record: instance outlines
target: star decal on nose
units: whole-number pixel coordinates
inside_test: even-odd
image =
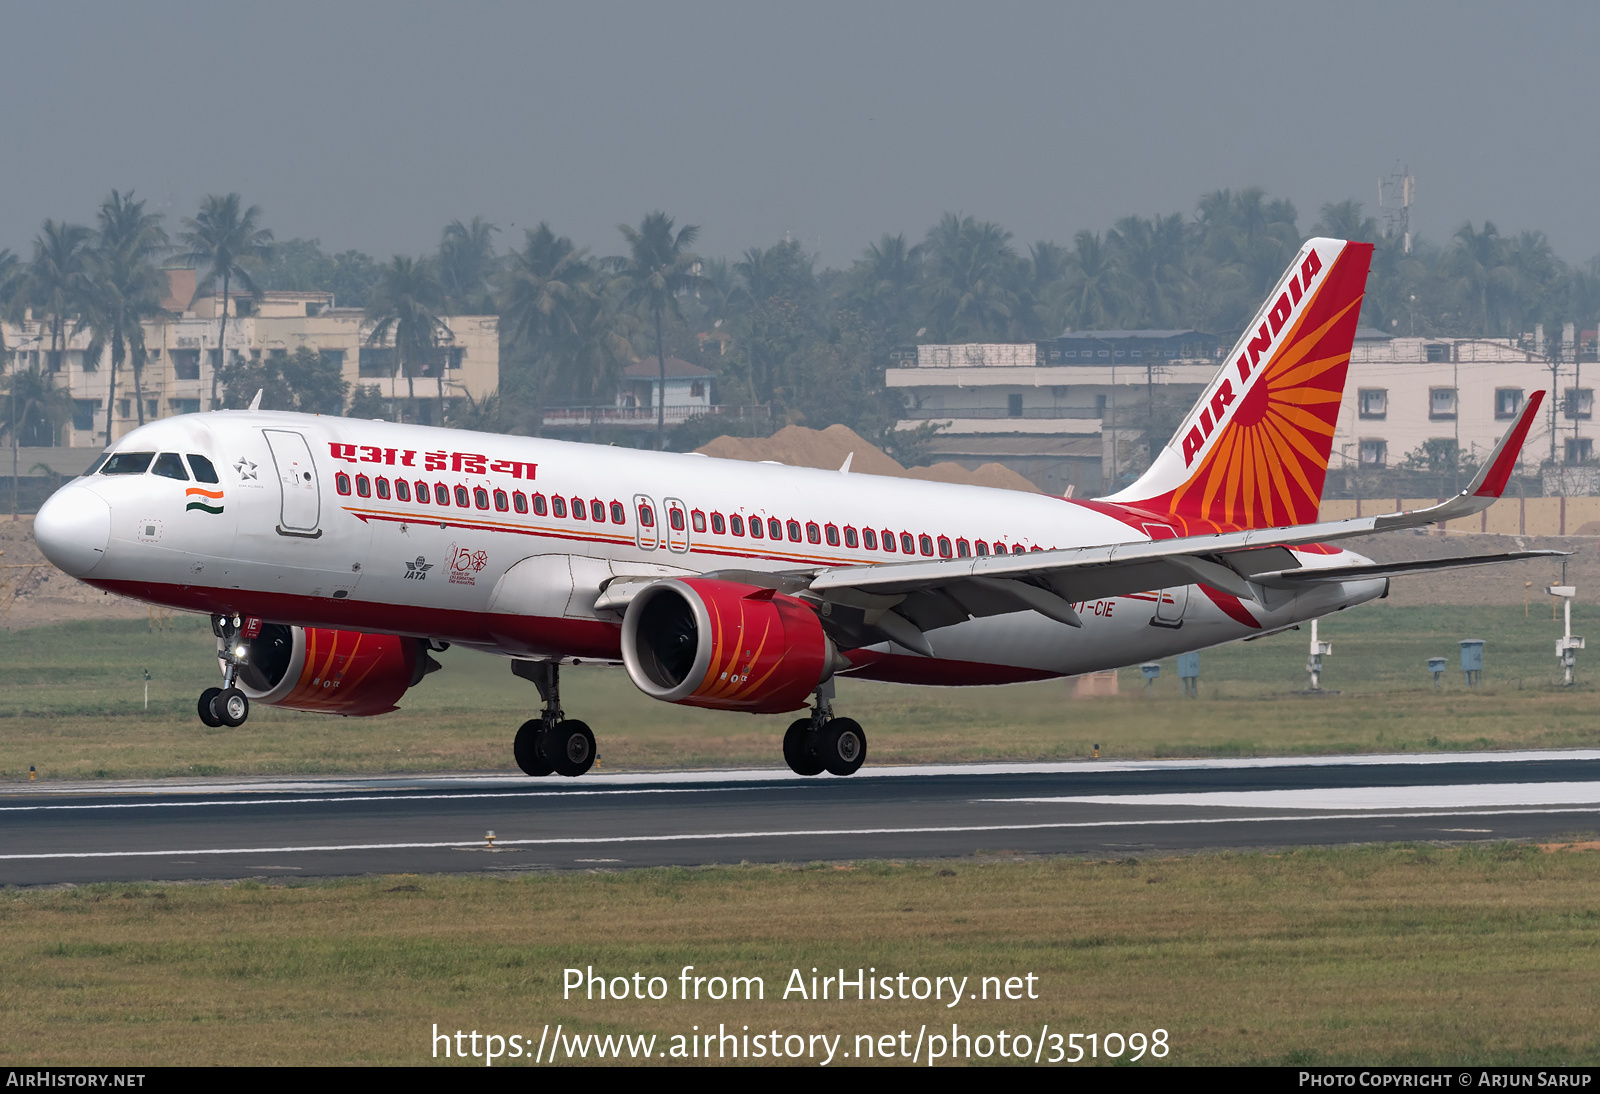
[[[257,464],[243,457],[233,465],[235,470],[239,475],[242,480],[257,480]]]

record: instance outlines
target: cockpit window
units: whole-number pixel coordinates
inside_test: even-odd
[[[100,473],[107,475],[126,475],[143,474],[148,470],[155,457],[155,452],[118,452],[112,454],[106,461]]]
[[[195,480],[204,483],[217,484],[219,480],[215,467],[206,456],[195,454],[188,454],[189,465],[193,471]]]
[[[189,476],[180,455],[176,453],[165,452],[156,457],[152,471],[155,475],[188,482]]]
[[[111,453],[105,452],[97,457],[92,465],[83,473],[84,477],[90,476],[99,472],[101,468],[110,457]]]

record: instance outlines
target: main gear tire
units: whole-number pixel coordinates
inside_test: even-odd
[[[543,744],[543,754],[551,764],[555,773],[567,777],[579,777],[590,769],[596,758],[596,743],[593,733],[584,722],[576,720],[565,720],[546,731]]]
[[[526,774],[532,777],[544,777],[552,774],[555,768],[544,756],[541,738],[545,729],[543,719],[535,718],[524,723],[517,732],[514,742],[514,755],[519,768]]]
[[[860,769],[865,759],[867,749],[865,733],[859,723],[850,718],[834,718],[827,722],[817,733],[816,749],[826,769],[832,774],[839,776],[850,776]]]
[[[224,724],[212,711],[212,701],[221,694],[222,689],[213,687],[204,690],[199,697],[197,711],[200,719],[205,726],[212,728],[219,728]]]
[[[817,735],[812,729],[811,718],[804,718],[793,722],[784,735],[783,752],[786,763],[796,774],[809,777],[820,774],[826,767],[815,751],[815,740]]]

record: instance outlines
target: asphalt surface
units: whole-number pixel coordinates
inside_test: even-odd
[[[1275,760],[1106,762],[867,768],[851,778],[798,778],[783,770],[591,775],[577,780],[494,777],[363,778],[261,781],[192,780],[135,784],[27,784],[0,789],[0,885],[35,885],[108,881],[344,876],[372,873],[551,870],[740,862],[929,858],[1005,852],[1118,857],[1219,848],[1259,848],[1402,840],[1461,841],[1557,838],[1600,831],[1600,750]]]

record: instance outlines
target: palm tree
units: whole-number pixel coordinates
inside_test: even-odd
[[[67,321],[81,315],[81,300],[87,288],[87,271],[92,234],[89,228],[47,219],[34,242],[33,256],[27,270],[29,304],[34,308],[35,314],[48,316],[51,335],[50,347],[52,371],[62,349]]]
[[[253,205],[241,211],[242,200],[237,192],[226,195],[208,195],[203,199],[197,217],[185,219],[185,230],[179,238],[187,250],[179,259],[206,271],[196,287],[196,298],[213,289],[217,281],[221,280],[221,314],[219,330],[218,363],[225,366],[227,362],[225,338],[232,282],[236,281],[249,292],[253,301],[260,301],[262,293],[250,275],[250,267],[266,260],[271,254],[272,231],[257,227],[261,209]],[[211,400],[213,409],[220,407],[217,395],[220,367],[212,369]]]
[[[674,233],[674,219],[657,210],[645,216],[638,229],[626,224],[618,226],[630,246],[630,255],[621,262],[621,276],[627,287],[627,299],[631,305],[644,307],[653,316],[659,369],[657,449],[664,449],[665,362],[663,316],[669,309],[674,316],[681,316],[677,296],[699,285],[701,279],[697,272],[698,258],[688,249],[698,236],[699,226],[686,225]]]
[[[433,262],[427,258],[414,260],[397,254],[382,271],[365,314],[365,320],[373,325],[367,340],[369,345],[382,345],[392,340],[398,372],[408,379],[408,400],[415,407],[414,377],[420,373],[438,368],[440,420],[442,424],[444,409],[444,363],[438,360],[440,342],[454,337],[441,316],[445,309],[445,294]]]
[[[499,304],[503,323],[500,331],[536,371],[534,385],[535,412],[541,428],[545,397],[553,375],[560,368],[557,342],[575,332],[574,311],[583,296],[592,292],[593,266],[585,260],[585,252],[575,246],[570,238],[556,236],[546,223],[540,223],[536,229],[525,231],[525,247],[508,255],[508,268]]]
[[[1073,263],[1076,268],[1067,303],[1067,317],[1081,330],[1105,329],[1122,307],[1120,289],[1122,276],[1113,258],[1098,234],[1083,228],[1074,237]]]
[[[92,334],[89,358],[96,356],[101,348],[110,345],[112,360],[107,407],[106,442],[111,444],[117,371],[131,354],[139,421],[142,426],[144,415],[141,379],[145,356],[142,322],[161,313],[161,303],[166,291],[166,280],[153,263],[168,250],[166,233],[161,227],[159,214],[145,213],[145,202],[114,190],[99,209],[99,228],[95,233],[83,310]]]
[[[19,319],[27,286],[21,262],[9,248],[0,248],[0,371],[11,355],[6,345],[3,322]],[[16,373],[21,363],[13,366],[13,373],[8,384],[10,399],[8,419],[12,436],[13,463],[12,470],[12,516],[14,521],[18,519],[18,469],[17,408]]]
[[[459,313],[470,314],[487,312],[493,308],[489,287],[497,272],[499,263],[494,252],[492,235],[500,229],[476,215],[468,225],[457,219],[443,230],[438,257],[440,278],[452,309]]]
[[[973,217],[947,213],[930,233],[926,246],[932,268],[925,284],[933,328],[945,339],[971,341],[1012,334],[1013,321],[1018,317],[1019,296],[1015,288],[1019,266],[1017,254],[1009,245],[1011,234],[992,222],[977,222]]]

